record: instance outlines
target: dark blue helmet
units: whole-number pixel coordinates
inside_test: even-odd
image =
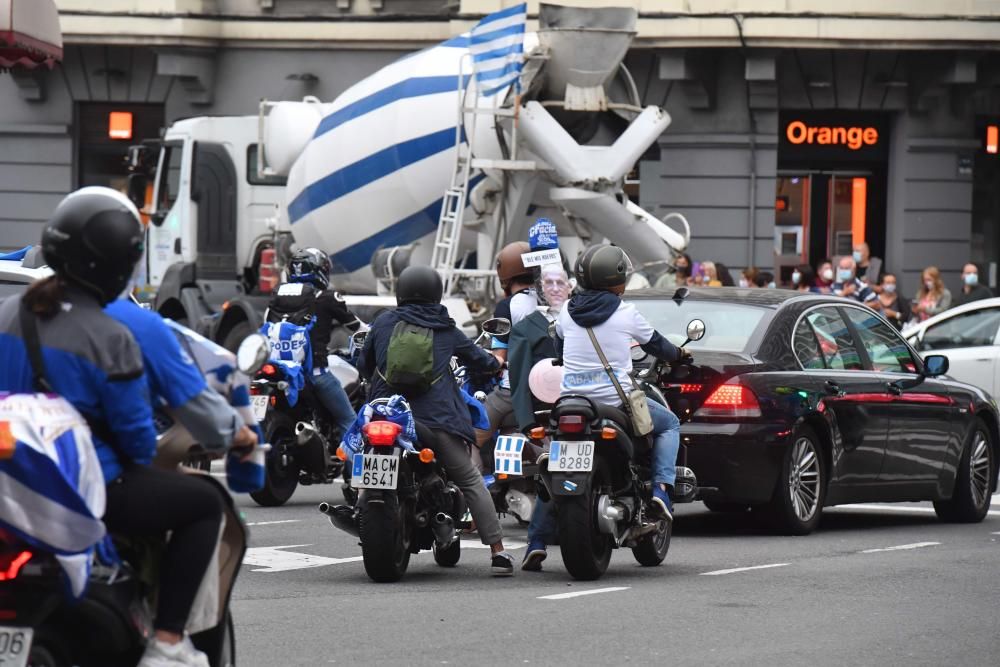
[[[328,255],[317,248],[307,248],[296,251],[289,262],[289,282],[308,283],[321,290],[329,287],[332,265]]]

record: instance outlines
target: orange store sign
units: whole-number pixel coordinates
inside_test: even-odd
[[[875,146],[879,140],[879,132],[875,127],[811,125],[801,120],[794,120],[787,123],[785,135],[788,141],[795,145],[802,145],[841,146],[853,151],[859,150],[867,146]]]

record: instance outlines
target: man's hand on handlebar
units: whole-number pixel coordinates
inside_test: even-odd
[[[234,437],[231,447],[231,451],[239,455],[241,459],[245,459],[249,455],[253,454],[254,450],[258,443],[258,438],[256,432],[248,426],[244,424]]]

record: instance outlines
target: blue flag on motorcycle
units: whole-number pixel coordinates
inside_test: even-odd
[[[105,484],[99,461],[85,420],[66,400],[58,396],[39,394],[0,394],[0,449],[13,450],[11,458],[0,461],[0,525],[30,545],[54,554],[68,577],[72,594],[80,597],[86,586],[94,546],[105,537],[105,527],[101,520],[105,510]]]
[[[415,451],[414,444],[417,440],[414,420],[409,405],[401,395],[395,395],[386,400],[381,399],[366,405],[361,408],[355,421],[344,435],[341,444],[348,455],[348,459],[352,459],[353,455],[362,451],[364,445],[362,429],[376,415],[400,425],[403,430],[396,440],[400,445],[411,451]]]

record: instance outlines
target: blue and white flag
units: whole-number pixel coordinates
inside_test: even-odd
[[[527,3],[521,3],[486,16],[472,29],[470,39],[470,51],[473,57],[474,69],[481,96],[489,97],[505,89],[513,83],[516,87],[516,91],[520,93],[520,76],[523,65],[524,37],[527,15]]]
[[[101,519],[105,510],[105,484],[99,461],[85,420],[66,400],[58,396],[41,394],[0,394],[0,440],[15,448],[12,457],[0,462],[0,526],[32,546],[55,554],[67,576],[73,595],[80,596],[86,587],[93,549],[106,535]]]

